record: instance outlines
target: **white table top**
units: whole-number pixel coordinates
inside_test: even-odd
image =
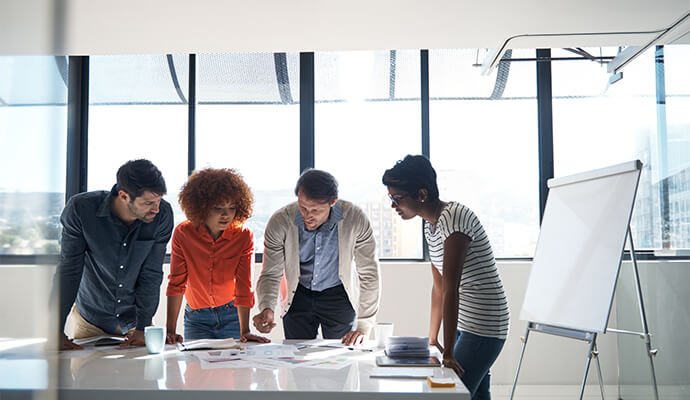
[[[81,351],[51,352],[31,351],[26,347],[0,352],[0,391],[9,389],[32,390],[50,390],[54,385],[50,383],[50,365],[56,366],[58,379],[56,385],[60,392],[61,399],[122,399],[124,395],[152,399],[204,399],[227,398],[231,390],[233,398],[270,399],[325,399],[329,400],[374,398],[389,399],[469,399],[468,391],[452,371],[442,368],[432,368],[436,377],[454,377],[456,388],[430,388],[425,379],[381,378],[369,378],[370,372],[375,366],[375,356],[382,352],[347,351],[338,355],[352,360],[350,364],[338,370],[296,367],[269,369],[258,368],[202,369],[200,360],[191,352],[180,352],[168,345],[162,355],[149,355],[144,348],[122,349],[115,347],[89,347]]]

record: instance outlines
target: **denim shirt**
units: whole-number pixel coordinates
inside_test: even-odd
[[[299,238],[300,274],[299,283],[306,288],[315,291],[322,291],[341,284],[339,276],[339,255],[337,223],[343,219],[343,214],[340,206],[337,202],[331,209],[328,218],[319,228],[310,231],[306,229],[301,213],[298,211],[293,222],[298,226]]]
[[[110,334],[118,334],[118,326],[123,334],[133,327],[141,331],[150,324],[158,306],[160,288],[163,277],[162,266],[173,226],[173,216],[170,204],[161,199],[158,214],[150,224],[136,220],[129,228],[110,211],[111,199],[118,194],[114,186],[111,192],[101,191],[82,193],[71,197],[61,215],[62,230],[60,259],[55,277],[59,278],[60,298],[60,327],[64,328],[65,321],[76,298],[76,307],[85,320]]]

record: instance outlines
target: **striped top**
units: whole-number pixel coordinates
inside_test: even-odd
[[[442,211],[436,225],[432,225],[425,221],[424,226],[424,234],[429,247],[430,259],[435,268],[442,274],[444,245],[445,240],[453,233],[459,232],[469,237],[471,241],[465,259],[460,280],[459,295],[458,325],[459,329],[483,336],[503,339],[507,337],[509,325],[509,310],[501,280],[499,276],[489,239],[477,216],[467,207],[455,202],[449,202]]]

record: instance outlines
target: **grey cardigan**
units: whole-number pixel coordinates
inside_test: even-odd
[[[338,199],[344,218],[338,223],[339,275],[351,304],[357,315],[355,329],[367,335],[374,324],[379,305],[380,293],[380,271],[376,253],[376,245],[369,220],[360,208],[349,202]],[[287,280],[287,296],[281,299],[282,310],[281,317],[285,315],[289,309],[299,282],[300,273],[298,228],[294,223],[298,207],[296,202],[283,207],[272,215],[266,227],[264,238],[263,266],[256,288],[259,310],[270,309],[275,312],[283,273]]]

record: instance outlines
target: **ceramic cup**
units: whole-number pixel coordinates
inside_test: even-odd
[[[375,327],[375,335],[376,343],[377,347],[385,347],[386,341],[389,337],[393,335],[393,331],[394,325],[393,323],[385,322],[378,322]]]
[[[147,351],[152,354],[156,354],[160,353],[163,349],[165,344],[165,328],[161,326],[149,326],[145,328],[145,340]]]

